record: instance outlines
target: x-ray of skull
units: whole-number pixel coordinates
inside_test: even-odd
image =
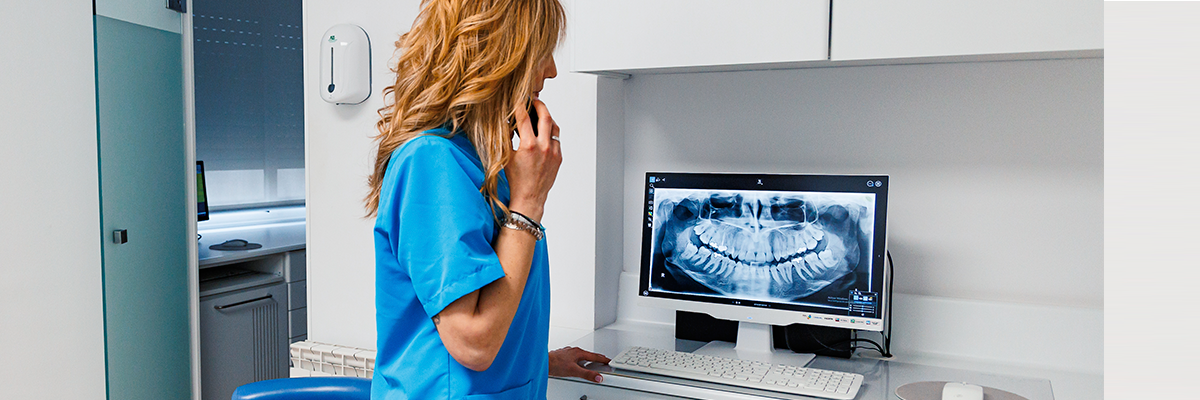
[[[732,191],[660,188],[654,194],[651,287],[656,290],[697,295],[713,295],[743,299],[793,303],[810,303],[806,298],[827,306],[830,298],[844,298],[851,287],[865,290],[869,280],[871,239],[874,228],[874,194],[863,193]]]

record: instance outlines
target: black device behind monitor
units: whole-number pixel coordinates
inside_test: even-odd
[[[850,358],[854,351],[851,331],[846,329],[802,324],[791,324],[785,326],[773,325],[772,329],[774,348],[790,350],[799,353],[808,353],[831,357]],[[738,321],[717,319],[706,314],[684,311],[676,311],[675,338],[680,339],[706,342],[715,341],[736,342],[738,330]]]
[[[197,221],[206,221],[209,219],[207,201],[203,161],[196,161],[196,183],[197,205]]]

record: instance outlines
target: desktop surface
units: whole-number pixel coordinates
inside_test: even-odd
[[[859,357],[844,359],[819,356],[805,367],[861,374],[866,378],[856,399],[887,400],[895,399],[895,389],[907,383],[927,381],[952,381],[967,382],[1008,391],[1032,400],[1054,400],[1050,380],[1007,376],[989,373]],[[647,374],[614,373],[610,366],[589,364],[589,368],[601,371],[605,378],[603,383],[594,383],[572,378],[551,378],[551,393],[564,394],[611,388],[616,390],[646,392],[662,395],[705,399],[805,398],[776,393],[757,393],[705,382],[658,377]],[[674,339],[668,325],[623,322],[609,327],[602,328],[570,344],[582,349],[612,356],[632,346],[639,346],[691,352],[703,346],[704,342]],[[609,392],[616,396],[636,398],[636,392]]]
[[[201,236],[198,243],[198,251],[199,265],[201,269],[234,263],[274,254],[303,249],[306,247],[306,229],[305,210],[303,206],[292,206],[267,209],[217,212],[213,213],[210,221],[198,224],[198,232]],[[261,244],[261,248],[231,251],[212,250],[209,246],[240,238],[249,242]]]

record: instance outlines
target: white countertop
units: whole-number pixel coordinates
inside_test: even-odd
[[[286,207],[213,213],[210,220],[198,223],[199,242],[198,255],[200,268],[204,268],[228,264],[257,257],[306,248],[306,223],[303,206]],[[253,243],[262,244],[260,249],[230,251],[213,250],[208,247],[235,239],[241,239]]]
[[[818,356],[807,367],[863,374],[866,379],[857,399],[892,399],[896,388],[907,383],[925,381],[965,381],[1009,391],[1026,397],[1031,400],[1051,400],[1055,398],[1049,380],[1045,379],[1011,376],[976,370],[952,368],[894,361],[857,357],[846,359]],[[675,339],[667,324],[659,325],[619,322],[586,335],[570,344],[587,350],[614,356],[630,346],[641,346],[691,352],[699,347],[702,342]],[[704,398],[747,398],[746,394],[728,392],[714,385],[683,384],[673,381],[659,381],[650,376],[624,373],[615,375],[610,367],[595,364],[587,366],[607,375],[604,382],[598,384],[574,378],[552,378],[552,381],[562,379],[593,385],[602,385],[688,397],[700,396]]]

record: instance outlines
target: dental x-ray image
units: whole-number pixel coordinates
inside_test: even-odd
[[[659,188],[653,193],[651,290],[676,293],[797,304],[844,307],[847,294],[851,289],[868,290],[874,225],[875,195],[871,193],[740,191]]]

